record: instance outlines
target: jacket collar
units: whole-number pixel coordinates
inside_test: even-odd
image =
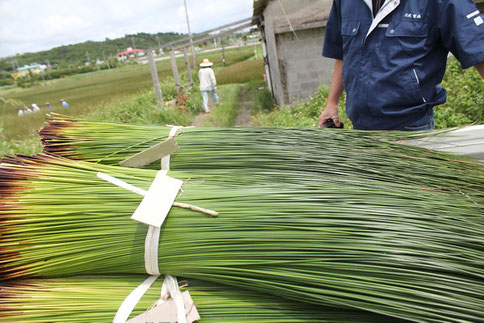
[[[381,21],[397,8],[400,4],[401,0],[386,0],[382,6],[380,10],[376,16],[373,20],[371,25],[365,38],[366,39],[375,28],[379,25]],[[369,7],[371,12],[372,12],[372,0],[363,0],[367,5]]]
[[[373,12],[372,5],[372,0],[363,0],[369,8],[371,12]]]

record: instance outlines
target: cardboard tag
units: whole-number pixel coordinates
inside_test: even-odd
[[[174,300],[170,299],[159,305],[150,309],[147,311],[127,321],[127,323],[144,323],[148,322],[153,323],[177,323],[177,309]],[[190,323],[201,320],[199,314],[188,291],[182,293],[184,301],[185,307],[186,319],[187,323]]]
[[[158,172],[148,191],[139,206],[131,217],[131,219],[157,228],[160,228],[169,212],[183,183],[181,180],[175,179],[165,175],[168,172],[163,170]]]
[[[120,162],[120,166],[127,167],[142,167],[160,159],[173,153],[177,151],[179,147],[176,142],[172,137],[166,140],[142,151]]]

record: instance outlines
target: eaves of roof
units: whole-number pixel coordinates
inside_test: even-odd
[[[259,17],[263,12],[265,8],[270,0],[254,0],[253,5],[253,17]],[[258,18],[252,21],[253,24],[257,24],[258,22]]]

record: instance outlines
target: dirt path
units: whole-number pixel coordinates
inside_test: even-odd
[[[244,86],[242,86],[239,92],[238,99],[238,114],[234,122],[234,127],[248,127],[252,126],[252,119],[251,117],[252,113],[252,109],[253,102],[251,93],[246,91]],[[202,113],[198,114],[191,126],[197,127],[201,127],[205,126],[205,118],[210,114]],[[215,106],[210,105],[210,109],[215,109]]]
[[[251,93],[245,93],[245,87],[241,87],[239,94],[239,99],[238,114],[235,120],[235,127],[247,127],[252,126],[252,120],[251,116],[252,114],[251,107],[253,103]]]
[[[194,127],[198,127],[196,128],[202,127],[205,117],[208,114],[201,112],[203,113],[198,114],[195,119],[192,125]]]

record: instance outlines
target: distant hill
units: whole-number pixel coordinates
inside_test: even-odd
[[[119,52],[124,51],[129,47],[133,47],[133,41],[136,48],[145,49],[158,46],[158,42],[162,44],[185,37],[185,34],[175,33],[159,33],[155,34],[141,33],[130,35],[128,34],[121,38],[113,39],[106,38],[105,41],[93,41],[57,47],[49,50],[32,53],[26,53],[20,56],[8,57],[0,59],[0,71],[12,71],[12,67],[11,60],[17,59],[19,67],[33,63],[46,64],[47,59],[52,66],[66,67],[70,65],[80,65],[87,61],[87,55],[89,55],[90,60],[103,59],[103,55],[106,58]]]

